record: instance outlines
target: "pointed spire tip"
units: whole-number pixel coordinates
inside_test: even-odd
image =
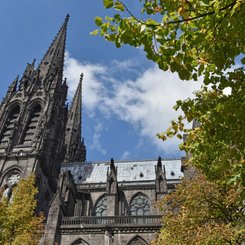
[[[69,13],[68,15],[67,13],[65,20],[65,22],[69,22],[68,21],[70,17]]]
[[[33,68],[35,65],[36,59],[34,57],[32,64]]]
[[[84,74],[82,72],[80,75],[80,81],[82,81],[84,76]]]

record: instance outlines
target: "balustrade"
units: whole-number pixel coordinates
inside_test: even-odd
[[[162,220],[162,216],[160,215],[148,215],[146,216],[105,216],[101,217],[95,216],[90,216],[84,217],[86,216],[80,217],[63,217],[62,220],[62,226],[84,226],[82,227],[89,226],[119,226],[129,225],[138,226],[148,226],[155,225],[153,226],[159,225],[160,227]]]

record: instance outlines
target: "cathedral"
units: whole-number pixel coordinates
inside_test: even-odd
[[[37,212],[42,211],[46,217],[45,233],[39,244],[52,245],[149,245],[161,228],[162,216],[156,205],[167,193],[171,192],[180,181],[183,176],[180,159],[161,160],[160,156],[157,160],[117,161],[111,159],[107,162],[94,162],[86,160],[86,148],[81,130],[82,106],[82,89],[83,76],[82,72],[71,104],[68,108],[66,103],[68,87],[63,76],[64,59],[67,27],[69,17],[68,15],[40,63],[37,67],[34,61],[27,65],[22,77],[18,77],[11,83],[7,92],[0,105],[0,186],[4,195],[10,198],[12,189],[20,179],[28,177],[31,173],[35,173],[37,187],[39,191]]]

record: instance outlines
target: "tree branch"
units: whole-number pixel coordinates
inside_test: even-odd
[[[194,17],[180,20],[176,21],[170,21],[166,23],[168,24],[172,24],[186,22],[201,18],[209,15],[213,15],[215,12],[216,11],[212,11],[202,14],[199,15]],[[219,11],[222,11],[234,6],[236,3],[236,1],[235,1],[230,4],[220,9]]]
[[[204,13],[194,17],[190,18],[184,19],[173,21],[169,21],[164,24],[176,24],[190,21],[198,19],[206,16],[215,14],[215,11],[209,11],[211,12]],[[146,24],[146,22],[144,21],[139,20],[129,9],[123,2],[119,1],[124,7],[131,17],[135,19],[136,21],[149,27],[154,27],[161,26],[161,24]],[[233,1],[232,3],[220,9],[219,11],[222,11],[234,6],[235,5],[237,1]]]

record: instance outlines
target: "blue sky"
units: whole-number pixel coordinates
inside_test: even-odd
[[[87,149],[87,160],[91,161],[98,160],[108,160],[112,157],[117,160],[155,159],[159,156],[166,158],[176,158],[183,154],[177,149],[180,142],[175,139],[164,143],[156,138],[156,133],[166,130],[171,119],[176,118],[176,113],[172,108],[176,99],[185,98],[192,95],[192,91],[198,89],[199,84],[192,82],[181,82],[175,74],[160,71],[153,62],[147,60],[142,50],[129,47],[125,47],[118,49],[111,43],[106,42],[103,38],[89,35],[96,27],[93,20],[95,16],[103,16],[112,14],[111,10],[104,10],[102,0],[20,0],[1,0],[0,7],[0,100],[4,96],[10,83],[18,74],[22,75],[26,65],[36,58],[38,64],[65,18],[66,14],[70,14],[70,18],[67,36],[65,74],[69,84],[69,101],[77,85],[80,73],[84,72],[83,95],[83,135]],[[137,9],[137,0],[130,2],[133,7]]]

